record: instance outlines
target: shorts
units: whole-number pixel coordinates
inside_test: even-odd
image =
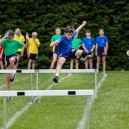
[[[60,57],[64,57],[66,59],[76,59],[76,58],[75,54],[77,50],[72,48],[68,53],[58,56]]]
[[[21,55],[21,52],[18,52],[15,54],[20,55]]]
[[[58,46],[56,44],[53,54],[58,54]]]
[[[17,54],[15,54],[17,53],[13,54],[9,56],[5,56],[6,62],[6,66],[5,66],[7,69],[8,65],[10,65],[9,59],[13,57],[15,58],[14,66],[15,64],[16,66],[17,60]]]
[[[101,56],[105,56],[104,53],[104,47],[98,47],[97,52],[98,56],[103,57]]]
[[[30,53],[28,59],[37,60],[38,59],[38,55],[36,54],[34,54]]]

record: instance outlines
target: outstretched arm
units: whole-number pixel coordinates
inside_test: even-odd
[[[59,40],[57,40],[53,42],[50,44],[50,47],[52,47],[59,43]]]
[[[2,39],[0,39],[0,45],[4,39],[8,37],[9,34],[8,31]]]
[[[85,26],[87,22],[85,21],[83,21],[81,25],[75,30],[77,33]]]

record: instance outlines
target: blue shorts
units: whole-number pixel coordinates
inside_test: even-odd
[[[13,57],[15,58],[14,66],[15,64],[16,66],[17,60],[17,54],[15,54],[17,53],[13,54],[9,56],[5,56],[6,62],[6,67],[7,69],[8,65],[10,65],[9,59]]]
[[[55,49],[53,53],[54,54],[58,54],[58,44],[57,46],[56,44]]]
[[[97,52],[98,55],[96,56],[101,56],[99,57],[104,56],[105,56],[104,53],[104,47],[98,47]]]
[[[67,53],[59,56],[60,57],[64,57],[66,59],[76,59],[76,58],[75,54],[77,50],[73,48]]]
[[[38,59],[38,55],[36,54],[34,54],[30,53],[28,59],[37,60]]]

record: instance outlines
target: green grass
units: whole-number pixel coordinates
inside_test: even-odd
[[[83,115],[86,102],[86,97],[69,96],[65,97],[41,97],[39,103],[33,103],[28,109],[28,110],[23,113],[8,129],[77,129],[78,124],[81,119]],[[128,110],[129,96],[128,92],[129,92],[128,86],[129,82],[128,76],[129,72],[108,72],[106,79],[102,84],[98,92],[98,100],[96,103],[92,103],[91,107],[90,116],[90,129],[129,129],[129,115]],[[62,81],[51,88],[51,90],[74,89],[94,89],[94,74],[73,74],[67,78],[68,74],[61,74],[60,79],[67,77]],[[12,101],[7,101],[7,122],[12,118],[15,113],[19,111],[24,107],[31,101],[31,97],[14,97]],[[30,85],[30,74],[17,74],[17,81],[12,84],[12,90],[30,90],[31,86]],[[53,84],[52,79],[55,74],[39,74],[39,89],[44,90],[49,86]],[[0,98],[0,127],[4,126],[3,125],[3,98]],[[6,79],[2,78],[4,74],[2,74],[0,80],[0,86],[6,83]],[[33,75],[33,82],[34,88],[36,84],[35,80],[37,75]],[[102,74],[98,74],[98,83],[103,76]],[[6,90],[6,86],[0,89],[1,90]]]

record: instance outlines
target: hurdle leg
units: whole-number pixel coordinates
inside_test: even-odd
[[[4,118],[3,116],[4,120],[4,129],[8,129],[6,127],[6,97],[3,98],[3,102],[4,114]]]
[[[90,129],[90,100],[91,96],[87,96],[87,106],[86,110],[87,114],[86,112],[87,116],[85,117],[87,118],[86,127],[86,129]]]
[[[36,77],[36,90],[38,90],[38,74],[39,74],[37,70]],[[38,96],[36,96],[36,102],[39,102]]]
[[[31,89],[32,91],[33,89],[33,77],[31,72],[30,77]],[[32,104],[34,101],[34,97],[32,95]]]

